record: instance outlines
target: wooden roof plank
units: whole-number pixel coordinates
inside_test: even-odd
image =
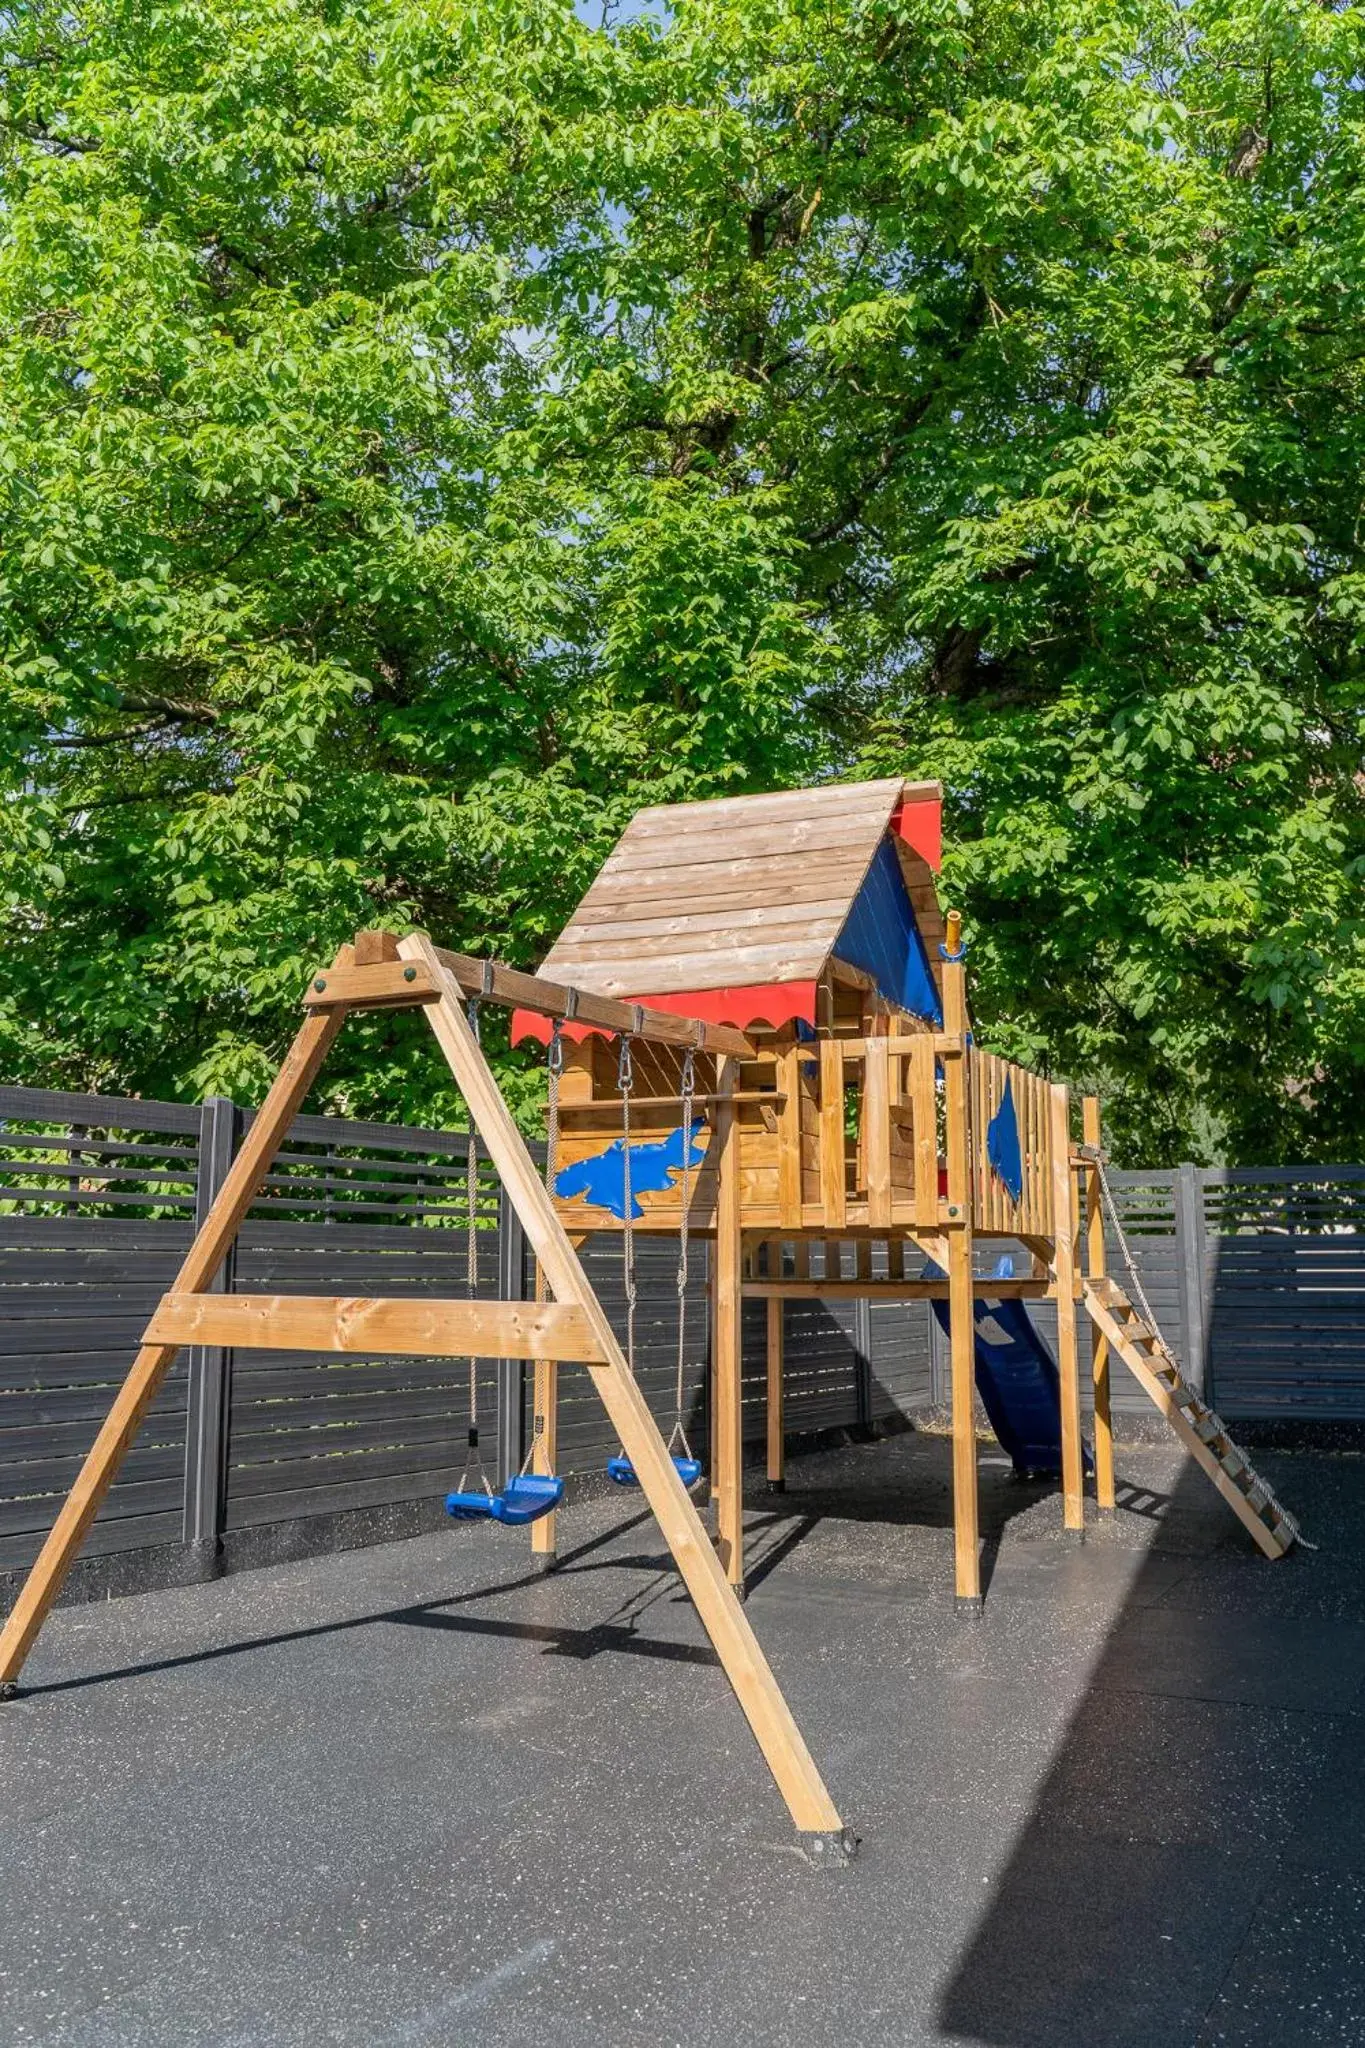
[[[740,955],[755,945],[793,947],[804,951],[820,944],[826,953],[837,936],[845,916],[844,906],[838,905],[822,917],[772,915],[759,924],[737,931],[723,919],[697,925],[682,933],[653,930],[637,935],[615,926],[595,930],[587,940],[562,939],[556,943],[554,960],[561,969],[590,965],[601,958],[628,953],[630,958],[670,957],[679,953],[698,954],[727,950]]]
[[[681,861],[729,860],[746,855],[781,855],[795,859],[809,853],[845,850],[851,855],[870,844],[874,847],[884,826],[863,817],[797,820],[788,826],[776,822],[756,825],[728,824],[723,831],[714,826],[635,842],[626,834],[603,866],[603,874],[670,868]]]
[[[590,971],[594,990],[619,1000],[712,988],[736,987],[815,978],[823,966],[828,949],[781,946],[740,948],[732,952],[669,954],[642,963],[632,951],[594,962]]]
[[[898,803],[938,797],[938,785],[884,780],[656,808],[636,814],[542,964],[542,971],[616,999],[819,978]],[[927,914],[938,905],[927,863],[896,839],[906,883],[913,879]],[[936,947],[939,930],[924,935]]]
[[[555,942],[555,953],[560,959],[575,951],[589,956],[610,942],[629,940],[633,947],[715,936],[732,945],[744,932],[798,932],[845,918],[843,900],[830,903],[790,903],[776,909],[696,909],[612,924],[567,924]]]
[[[682,864],[672,869],[649,870],[645,876],[620,875],[598,878],[573,914],[572,922],[579,922],[590,911],[624,909],[638,903],[656,904],[676,900],[680,906],[721,901],[742,894],[749,907],[849,895],[851,862],[845,852],[834,858],[820,853],[800,861],[784,855],[716,862]]]
[[[708,833],[733,821],[758,825],[774,822],[787,826],[792,821],[843,816],[869,817],[884,808],[887,817],[901,800],[905,785],[896,777],[875,782],[854,784],[828,784],[813,788],[707,800],[682,805],[649,807],[637,813],[626,830],[632,839],[663,836],[695,827]],[[925,797],[937,791],[937,785],[922,785]]]

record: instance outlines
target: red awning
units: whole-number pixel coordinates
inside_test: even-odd
[[[620,1000],[710,1023],[726,1024],[743,1031],[761,1023],[772,1030],[797,1019],[815,1027],[816,981],[804,980],[787,983],[657,994],[637,993]],[[548,1045],[552,1020],[524,1009],[513,1009],[510,1034],[514,1044],[528,1036]],[[570,1021],[562,1026],[564,1036],[576,1044],[590,1035],[614,1036],[600,1027]]]

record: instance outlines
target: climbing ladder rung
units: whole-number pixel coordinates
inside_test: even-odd
[[[1280,1557],[1293,1543],[1298,1533],[1269,1488],[1230,1439],[1224,1421],[1191,1390],[1158,1333],[1151,1330],[1116,1283],[1107,1277],[1086,1283],[1082,1296],[1089,1315],[1137,1380],[1166,1415],[1267,1556]]]

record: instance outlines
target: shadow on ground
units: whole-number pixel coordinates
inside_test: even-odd
[[[1155,1538],[1015,1843],[937,2007],[944,2037],[1005,2048],[1094,2048],[1094,2044],[1222,2043],[1271,2048],[1365,2040],[1365,1804],[1360,1757],[1362,1683],[1365,1679],[1365,1464],[1279,1455],[1257,1461],[1291,1501],[1303,1497],[1317,1551],[1300,1549],[1273,1567],[1262,1563],[1235,1529],[1211,1524],[1208,1482],[1188,1465],[1169,1500],[1140,1483],[1120,1487],[1120,1505],[1155,1520]]]
[[[862,2048],[1307,2048],[1365,2038],[1365,1794],[1356,1760],[1365,1669],[1365,1460],[1277,1455],[1261,1461],[1322,1548],[1268,1566],[1178,1454],[1143,1448],[1120,1459],[1126,1506],[1079,1545],[1063,1536],[1056,1492],[1012,1484],[1004,1460],[983,1455],[982,1527],[993,1568],[983,1615],[964,1621],[952,1603],[947,1442],[915,1435],[794,1460],[787,1494],[756,1498],[749,1518],[750,1614],[820,1767],[865,1847],[852,1871],[822,1874],[803,1855],[648,1516],[619,1496],[585,1502],[565,1517],[563,1569],[531,1571],[525,1542],[484,1527],[311,1560],[54,1616],[33,1657],[26,1696],[0,1711],[0,2008],[4,2042],[52,2048],[444,2048],[478,2035],[483,2048],[661,2048],[818,2048],[856,2038]]]

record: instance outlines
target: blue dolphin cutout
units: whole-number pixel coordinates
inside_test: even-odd
[[[555,1176],[555,1194],[566,1198],[585,1193],[590,1202],[624,1220],[625,1208],[623,1140],[619,1139],[602,1151],[567,1167]],[[645,1213],[636,1197],[643,1192],[662,1192],[670,1188],[672,1176],[683,1171],[683,1130],[681,1125],[662,1141],[630,1144],[632,1221]],[[705,1122],[699,1118],[692,1126],[692,1167],[705,1158]]]

